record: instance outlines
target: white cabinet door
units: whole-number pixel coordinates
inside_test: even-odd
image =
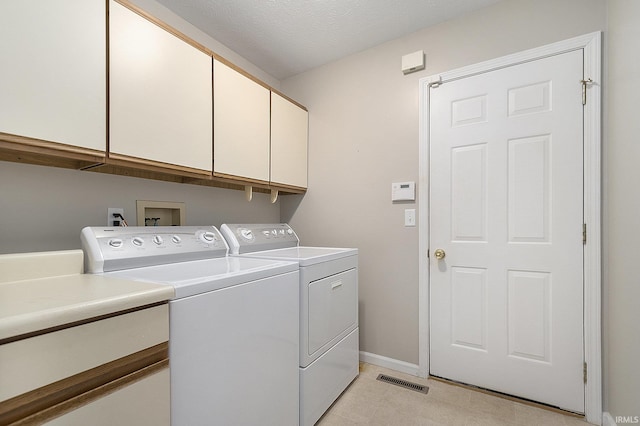
[[[101,151],[106,150],[106,33],[105,2],[98,0],[2,0],[0,4],[0,132]]]
[[[111,0],[109,9],[110,95],[110,153],[118,154],[206,171],[212,171],[212,104],[211,57],[127,8]]]
[[[266,182],[269,182],[270,124],[270,90],[221,62],[214,59],[214,174],[228,175]]]
[[[297,105],[277,94],[272,92],[271,99],[271,183],[289,185],[303,188],[307,188],[307,157],[308,135],[308,112]]]
[[[49,426],[83,426],[87,425],[98,426],[126,425],[155,426],[170,425],[170,375],[169,368],[165,368],[155,373],[121,388],[77,409],[46,423]]]
[[[25,394],[90,370],[167,341],[169,337],[169,309],[167,304],[158,306],[108,318],[0,345],[0,402]]]

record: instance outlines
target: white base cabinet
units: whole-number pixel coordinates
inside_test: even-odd
[[[145,426],[170,425],[170,396],[169,387],[170,379],[169,368],[167,367],[152,375],[146,377],[125,387],[121,388],[77,409],[44,424],[54,426],[109,426],[118,425]]]
[[[109,425],[170,425],[170,386],[168,356],[169,318],[168,303],[61,329],[0,344],[0,424]]]

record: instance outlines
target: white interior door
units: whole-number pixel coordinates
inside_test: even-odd
[[[430,89],[430,340],[430,374],[503,392],[579,412],[584,412],[583,353],[583,146],[581,81],[583,77],[583,51],[578,50],[449,82]],[[436,249],[444,250],[445,257],[439,260],[433,255]]]

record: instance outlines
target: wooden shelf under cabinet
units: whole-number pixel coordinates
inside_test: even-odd
[[[80,169],[98,164],[104,163],[106,156],[104,152],[98,151],[52,142],[12,135],[4,133],[0,133],[0,161],[5,161],[38,165],[51,166],[72,169]]]

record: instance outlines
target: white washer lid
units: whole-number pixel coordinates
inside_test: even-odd
[[[175,288],[176,299],[194,295],[269,277],[298,270],[298,264],[293,262],[246,258],[242,257],[225,257],[219,258],[160,265],[109,272],[102,274],[106,276],[138,281],[170,285]]]
[[[358,255],[358,249],[354,248],[310,247],[306,246],[293,247],[249,253],[240,256],[248,257],[298,262],[302,267],[338,259],[350,256],[354,256]]]

